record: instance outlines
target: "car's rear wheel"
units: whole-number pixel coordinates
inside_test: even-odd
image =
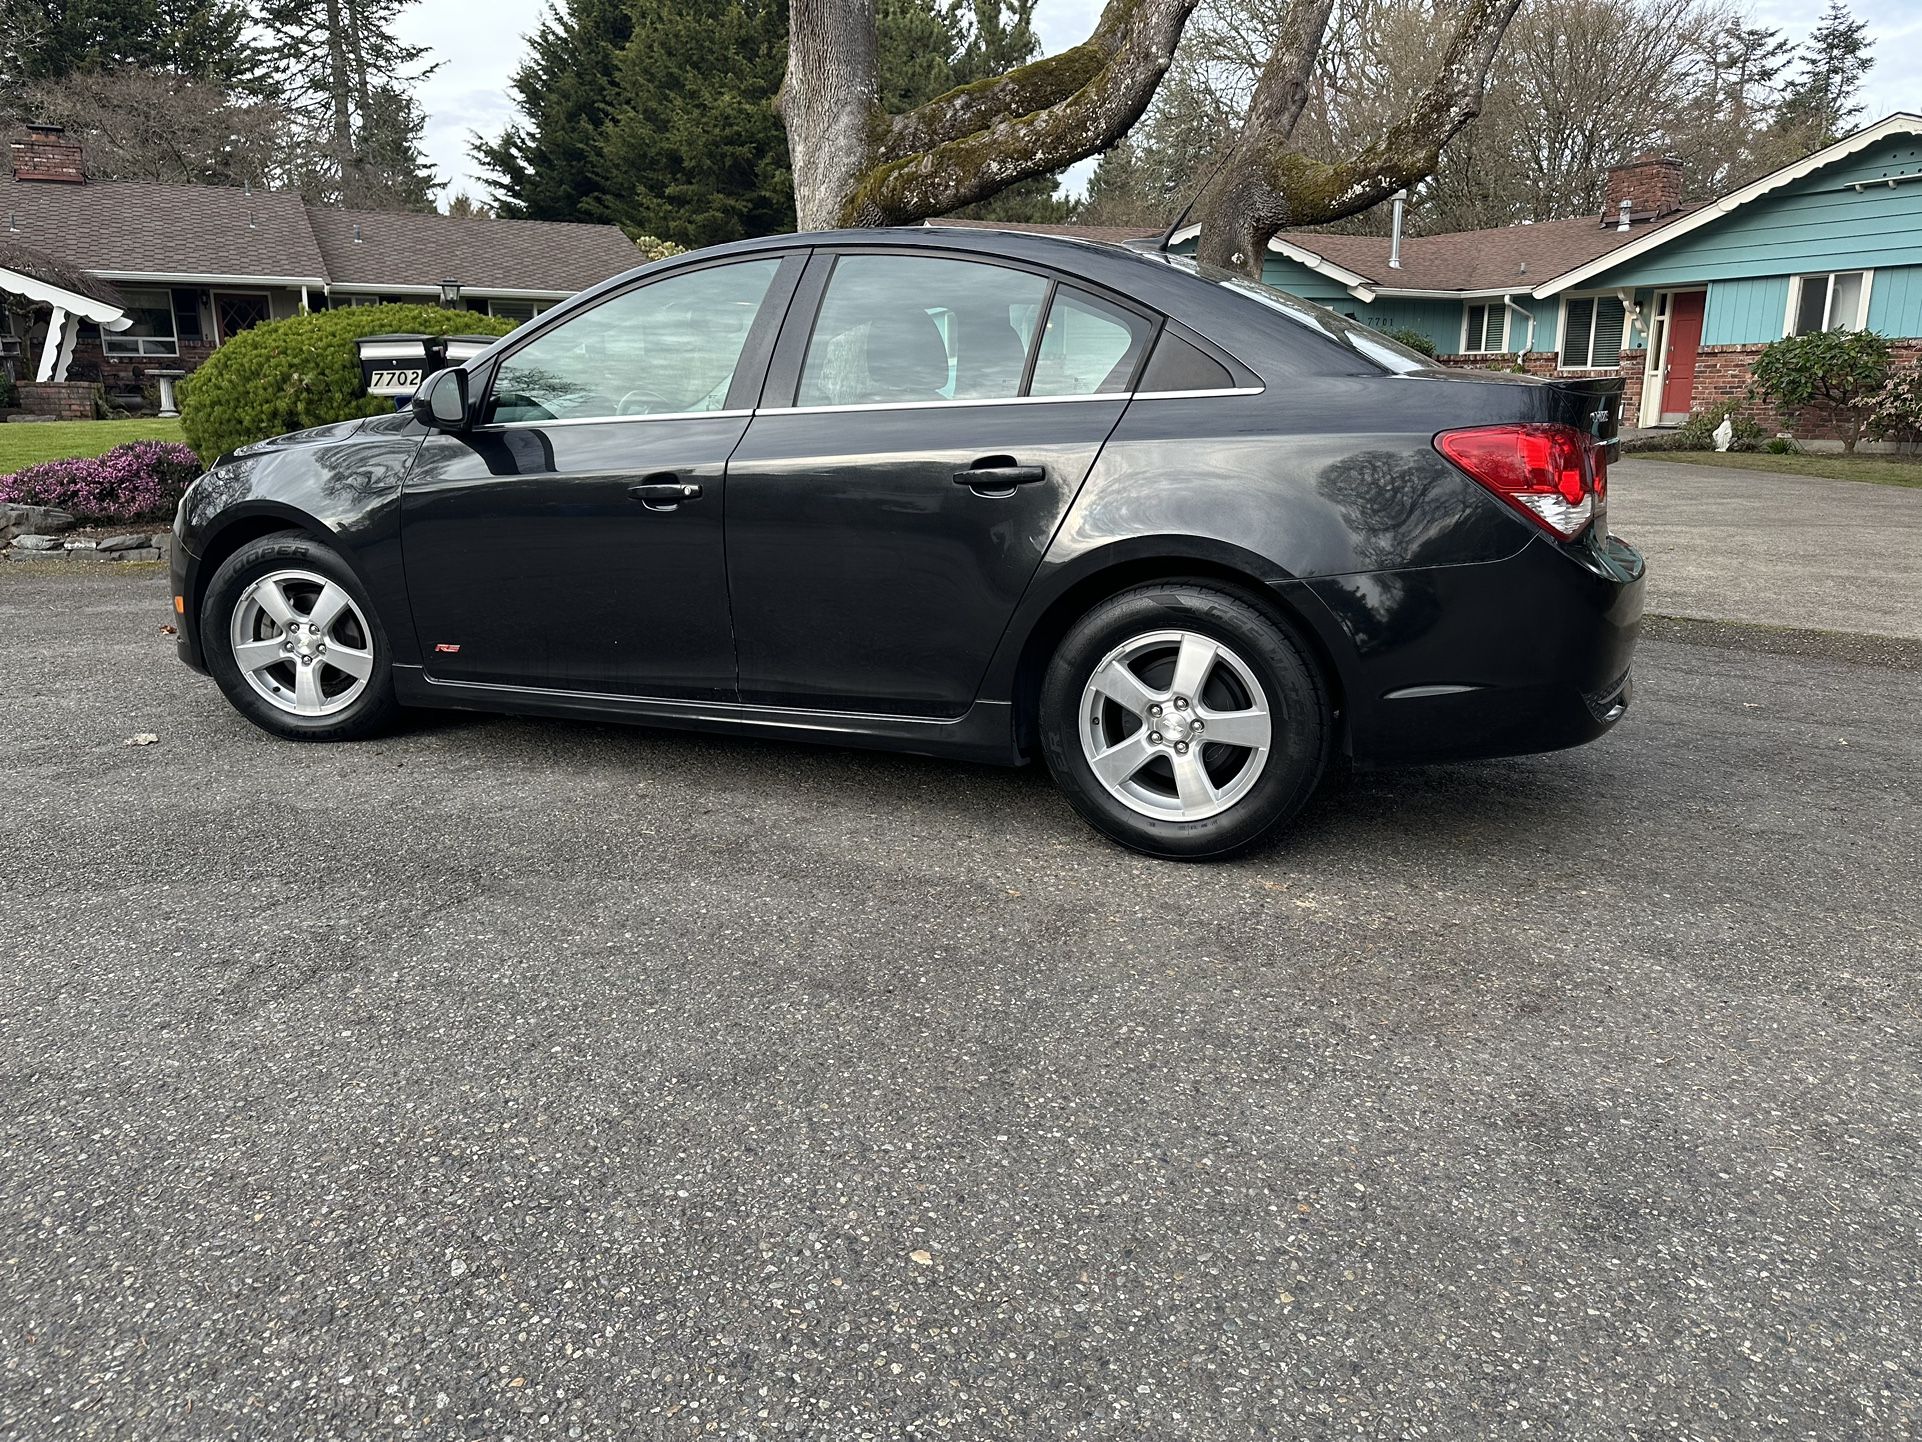
[[[1126,846],[1161,857],[1198,859],[1227,856],[1255,843],[1291,819],[1311,795],[1325,765],[1333,728],[1326,688],[1302,645],[1277,619],[1240,597],[1194,581],[1139,586],[1100,603],[1078,621],[1059,645],[1046,673],[1040,701],[1039,730],[1051,773],[1079,812],[1100,831]]]
[[[373,734],[390,723],[396,711],[388,644],[379,619],[354,573],[335,550],[301,533],[285,531],[250,542],[221,565],[208,586],[200,617],[202,645],[212,674],[232,705],[256,724],[277,735],[298,740],[350,740]]]

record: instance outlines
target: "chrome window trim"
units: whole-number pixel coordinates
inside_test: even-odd
[[[758,409],[756,415],[791,415],[1017,405],[1040,405],[1149,399],[1258,395],[1263,393],[1265,387],[1237,387],[1197,390],[1119,392],[1061,396],[1034,396],[845,404],[801,406],[765,406]]]
[[[715,409],[707,410],[636,415],[618,415],[541,419],[483,423],[472,427],[472,432],[491,432],[518,429],[622,423],[671,421],[701,418],[710,419],[737,419],[752,417],[756,412],[751,409]]]
[[[780,415],[799,415],[993,406],[1066,404],[1072,403],[1252,396],[1265,394],[1265,386],[1102,393],[1084,395],[890,402],[805,406],[767,406],[751,409],[725,409],[623,416],[619,415],[485,423],[471,428],[473,432],[485,433],[517,429],[699,419],[735,419]]]
[[[1162,399],[1250,396],[1265,394],[1265,386],[1209,388],[1185,390],[1143,391],[1133,393],[1133,399]]]

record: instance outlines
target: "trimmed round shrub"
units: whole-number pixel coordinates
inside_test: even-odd
[[[1407,348],[1434,359],[1438,353],[1435,344],[1421,331],[1408,327],[1386,330],[1388,337]]]
[[[320,311],[256,325],[227,342],[181,384],[182,431],[196,452],[209,464],[227,450],[294,430],[393,411],[392,399],[363,395],[356,341],[366,335],[393,333],[504,335],[514,328],[512,322],[476,313],[427,305],[381,305]]]
[[[0,478],[0,504],[47,506],[67,511],[83,524],[114,524],[124,522],[170,520],[181,496],[202,469],[192,448],[179,442],[140,441],[118,445],[97,457],[54,460],[34,465]]]

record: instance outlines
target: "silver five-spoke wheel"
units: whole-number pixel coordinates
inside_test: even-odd
[[[311,571],[288,568],[261,575],[242,591],[232,610],[230,637],[233,658],[247,685],[276,708],[301,717],[323,717],[342,711],[362,695],[373,673],[372,631],[359,608],[341,584]]]
[[[1080,741],[1090,769],[1110,794],[1136,812],[1162,820],[1193,821],[1220,814],[1244,797],[1262,775],[1274,735],[1269,701],[1251,668],[1227,646],[1206,635],[1189,630],[1159,630],[1134,637],[1113,650],[1094,668],[1084,689],[1080,714]]]

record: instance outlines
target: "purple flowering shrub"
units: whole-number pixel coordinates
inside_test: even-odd
[[[193,449],[180,442],[138,441],[116,446],[98,457],[56,460],[36,464],[0,478],[0,504],[51,506],[72,513],[82,525],[170,519],[181,496],[202,469]]]

